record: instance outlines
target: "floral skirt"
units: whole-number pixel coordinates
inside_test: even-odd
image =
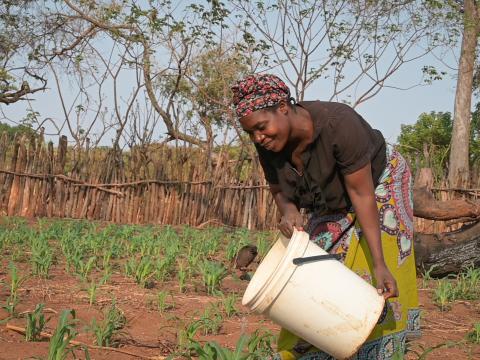
[[[356,360],[383,360],[401,358],[405,350],[406,337],[420,336],[418,300],[416,281],[416,272],[413,249],[413,214],[411,174],[407,163],[398,152],[394,151],[388,158],[387,164],[375,192],[379,213],[383,253],[387,265],[397,282],[400,297],[388,299],[383,312],[376,326],[365,343],[351,359]],[[370,283],[374,284],[371,255],[365,238],[353,212],[346,212],[320,216],[311,213],[306,229],[311,240],[330,253],[342,254],[343,263]],[[313,347],[285,329],[281,329],[278,341],[278,352],[274,358],[280,360],[334,360],[331,356]]]

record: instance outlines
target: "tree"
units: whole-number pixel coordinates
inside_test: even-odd
[[[432,112],[421,114],[415,124],[409,125],[401,125],[401,131],[397,141],[402,153],[409,161],[414,172],[421,167],[431,167],[437,180],[444,178],[448,162],[449,148],[452,132],[452,118],[449,112]]]
[[[269,68],[276,67],[293,87],[295,97],[299,100],[303,100],[306,89],[318,80],[322,82],[325,93],[319,96],[332,100],[349,102],[354,107],[378,94],[385,87],[400,89],[407,89],[441,77],[441,73],[431,66],[423,66],[424,78],[413,84],[398,84],[399,78],[394,80],[394,76],[404,65],[418,60],[439,46],[452,41],[452,37],[441,26],[448,19],[429,2],[410,0],[401,2],[334,0],[256,1],[236,0],[232,1],[245,19],[245,38],[268,45],[269,51],[265,53]]]
[[[34,0],[5,0],[0,3],[0,103],[8,105],[22,100],[26,100],[27,96],[46,89],[47,82],[43,75],[42,69],[37,67],[35,59],[35,53],[40,49],[46,38],[53,34],[55,27],[48,29],[44,27],[36,16],[38,13],[38,6]]]
[[[415,173],[420,167],[428,167],[432,169],[436,180],[443,180],[448,173],[450,146],[452,138],[453,124],[452,116],[450,112],[433,112],[421,114],[415,124],[409,125],[401,125],[401,131],[397,141],[402,153],[408,159]],[[476,109],[471,115],[472,121],[472,125],[468,139],[465,143],[469,144],[468,157],[470,166],[478,166],[480,159],[480,104],[478,104]]]
[[[465,0],[463,8],[463,33],[458,72],[457,83],[455,98],[453,131],[449,164],[448,182],[451,187],[467,187],[469,184],[470,171],[469,170],[469,145],[467,141],[471,123],[471,108],[472,94],[474,83],[474,71],[477,47],[480,34],[480,2],[475,0]]]

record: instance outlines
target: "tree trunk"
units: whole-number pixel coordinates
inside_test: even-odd
[[[464,25],[456,91],[454,110],[454,120],[449,163],[449,169],[448,180],[450,187],[468,187],[469,179],[469,148],[470,130],[472,90],[476,50],[480,28],[480,24],[479,10],[474,0],[464,0]]]

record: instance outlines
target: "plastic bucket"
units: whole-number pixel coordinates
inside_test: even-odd
[[[355,354],[368,337],[379,319],[385,303],[383,296],[379,295],[376,289],[340,262],[336,260],[313,261],[298,265],[293,264],[293,258],[312,256],[327,255],[325,251],[309,240],[309,235],[305,232],[295,231],[290,240],[282,236],[278,239],[259,266],[248,286],[241,302],[252,310],[265,315],[273,321],[337,359],[345,359]]]

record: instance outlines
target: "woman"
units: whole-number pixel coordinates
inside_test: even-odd
[[[290,237],[294,228],[307,231],[311,240],[330,253],[341,254],[344,264],[374,285],[387,300],[385,309],[372,333],[353,359],[391,359],[404,353],[406,336],[419,335],[419,317],[415,265],[413,253],[413,218],[411,191],[411,174],[405,161],[396,150],[387,155],[385,140],[379,131],[372,129],[366,121],[350,107],[340,103],[312,101],[294,103],[288,88],[282,80],[272,74],[249,75],[232,87],[235,109],[241,125],[254,142],[272,194],[282,216],[279,227],[285,236]],[[323,360],[331,357],[283,329],[279,335],[277,359]],[[301,208],[308,214],[308,223],[304,226]]]

